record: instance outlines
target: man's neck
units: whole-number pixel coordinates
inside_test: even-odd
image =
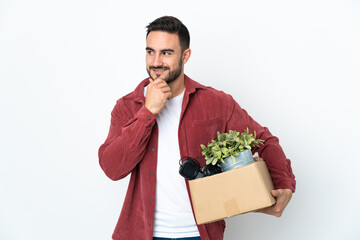
[[[171,90],[172,95],[172,99],[173,98],[179,95],[184,91],[185,87],[184,73],[181,73],[178,78],[174,81],[168,84]]]

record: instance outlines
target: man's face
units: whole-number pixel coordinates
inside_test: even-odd
[[[146,56],[146,63],[147,71],[150,77],[154,80],[158,78],[164,79],[168,83],[169,83],[175,80],[179,77],[182,72],[183,66],[181,47],[179,41],[178,35],[160,31],[151,31],[147,37]]]

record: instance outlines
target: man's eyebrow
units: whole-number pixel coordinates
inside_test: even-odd
[[[174,49],[162,49],[161,52],[175,52]],[[146,47],[146,50],[149,51],[155,51],[155,50],[149,47]]]
[[[172,49],[162,49],[161,52],[176,52]]]

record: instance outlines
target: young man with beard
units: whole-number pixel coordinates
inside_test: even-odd
[[[241,132],[248,127],[251,132],[256,131],[259,138],[265,140],[264,145],[254,150],[267,162],[276,189],[270,193],[278,200],[275,205],[260,211],[280,217],[295,189],[295,180],[290,164],[278,142],[277,138],[270,133],[266,127],[262,127],[255,121],[235,102],[231,96],[215,89],[201,85],[184,74],[184,65],[189,59],[191,52],[189,47],[190,37],[187,28],[177,18],[165,16],[155,20],[147,26],[146,51],[146,65],[149,78],[143,80],[133,92],[119,99],[112,112],[109,135],[99,150],[100,165],[107,176],[113,180],[119,180],[131,173],[128,189],[121,213],[113,235],[113,239],[154,240],[158,239],[217,240],[223,239],[225,224],[223,220],[207,224],[196,225],[190,199],[188,183],[178,172],[180,158],[186,156],[197,159],[201,165],[205,166],[205,160],[201,155],[200,144],[207,144],[219,132],[234,130]]]

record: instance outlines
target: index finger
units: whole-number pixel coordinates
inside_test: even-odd
[[[167,84],[166,80],[162,78],[158,77],[154,80],[154,83],[158,83],[165,82]]]

